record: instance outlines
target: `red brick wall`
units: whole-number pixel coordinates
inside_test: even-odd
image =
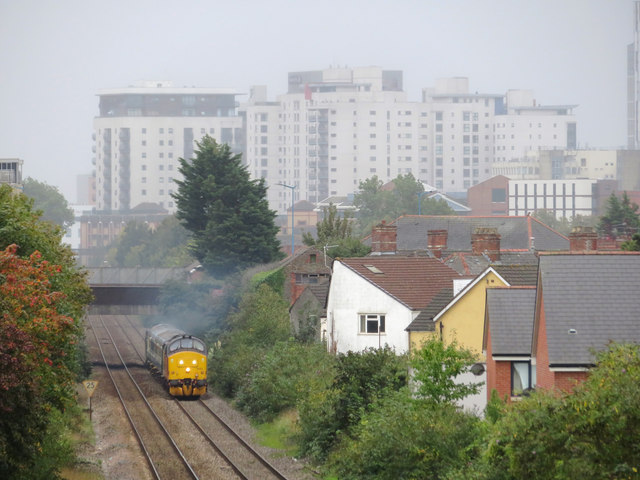
[[[551,389],[554,385],[554,373],[550,371],[549,367],[548,348],[546,329],[546,320],[544,312],[544,299],[541,299],[540,306],[538,313],[539,318],[536,355],[536,387]]]
[[[487,345],[486,349],[487,355],[486,363],[487,367],[487,400],[490,400],[492,391],[495,389],[502,400],[506,396],[509,400],[511,392],[511,361],[495,361],[492,357],[492,351],[490,331],[490,326],[487,333]]]
[[[576,384],[585,381],[588,375],[588,372],[555,372],[555,386],[559,389],[567,392],[572,391]]]

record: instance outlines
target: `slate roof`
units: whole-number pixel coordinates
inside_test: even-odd
[[[540,256],[540,285],[544,304],[549,360],[551,367],[572,366],[588,366],[594,363],[592,349],[603,350],[610,341],[640,343],[640,254],[626,253],[564,254],[549,254]]]
[[[500,288],[487,288],[487,306],[488,326],[491,337],[492,356],[530,356],[532,349],[532,339],[535,313],[536,289],[532,287],[500,287]],[[484,341],[486,346],[486,332]]]
[[[493,264],[492,268],[512,286],[534,286],[537,284],[538,272],[538,268],[537,257],[535,264],[517,264],[501,265]]]
[[[444,258],[443,262],[463,275],[477,275],[485,271],[487,267],[499,265],[525,265],[523,264],[535,265],[537,270],[538,259],[534,252],[526,251],[521,252],[501,252],[500,259],[493,263],[487,256],[483,255],[474,254],[470,252],[455,252]]]
[[[435,295],[430,303],[409,325],[405,330],[408,331],[434,331],[435,329],[434,317],[453,299],[453,287],[445,287]]]
[[[471,236],[476,228],[496,228],[501,237],[501,251],[569,251],[569,239],[562,235],[531,216],[425,216],[409,215],[400,217],[393,222],[397,227],[397,251],[405,251],[426,250],[428,245],[427,231],[432,230],[448,230],[447,246],[444,254],[451,252],[471,252]]]
[[[370,282],[412,310],[425,310],[440,293],[445,288],[452,287],[454,278],[461,278],[458,273],[435,258],[423,257],[377,256],[373,257],[345,258],[338,260],[345,266]]]

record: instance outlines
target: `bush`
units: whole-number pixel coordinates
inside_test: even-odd
[[[555,392],[536,392],[529,397],[510,405],[493,427],[485,457],[486,465],[482,466],[491,478],[520,479],[566,479],[639,478],[640,448],[637,440],[640,435],[640,345],[612,345],[609,350],[598,355],[598,363],[585,382],[577,386],[573,392],[562,396]]]
[[[371,411],[363,416],[359,425],[354,428],[349,436],[343,435],[340,442],[331,455],[327,466],[341,479],[386,479],[417,478],[440,479],[449,471],[465,465],[479,455],[475,441],[481,434],[481,420],[450,405],[437,406],[412,399],[407,388],[379,400]]]
[[[307,390],[306,386],[314,376],[326,376],[333,359],[326,351],[324,344],[303,345],[294,341],[276,343],[273,349],[267,352],[257,367],[251,371],[247,380],[239,389],[236,399],[238,404],[248,415],[261,422],[270,421],[283,411],[295,407],[299,399]]]
[[[301,434],[301,451],[318,461],[324,461],[339,432],[346,432],[360,421],[361,416],[372,406],[376,399],[380,398],[407,385],[407,356],[398,356],[389,347],[381,349],[371,349],[361,352],[350,352],[336,356],[336,374],[331,385],[327,386],[324,391],[311,389],[308,397],[302,400],[299,405]]]

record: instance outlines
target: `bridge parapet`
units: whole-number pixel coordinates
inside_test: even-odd
[[[169,280],[177,280],[184,279],[187,273],[185,268],[178,267],[156,268],[134,267],[95,267],[93,268],[87,268],[89,275],[89,283],[91,287],[108,286],[160,286]]]

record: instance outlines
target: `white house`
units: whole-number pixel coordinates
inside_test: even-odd
[[[334,261],[332,278],[327,303],[327,343],[329,352],[342,353],[389,346],[399,353],[405,353],[409,348],[409,334],[405,329],[420,315],[426,315],[432,318],[453,296],[453,278],[460,278],[459,274],[436,258],[388,256],[381,256],[342,259]]]

